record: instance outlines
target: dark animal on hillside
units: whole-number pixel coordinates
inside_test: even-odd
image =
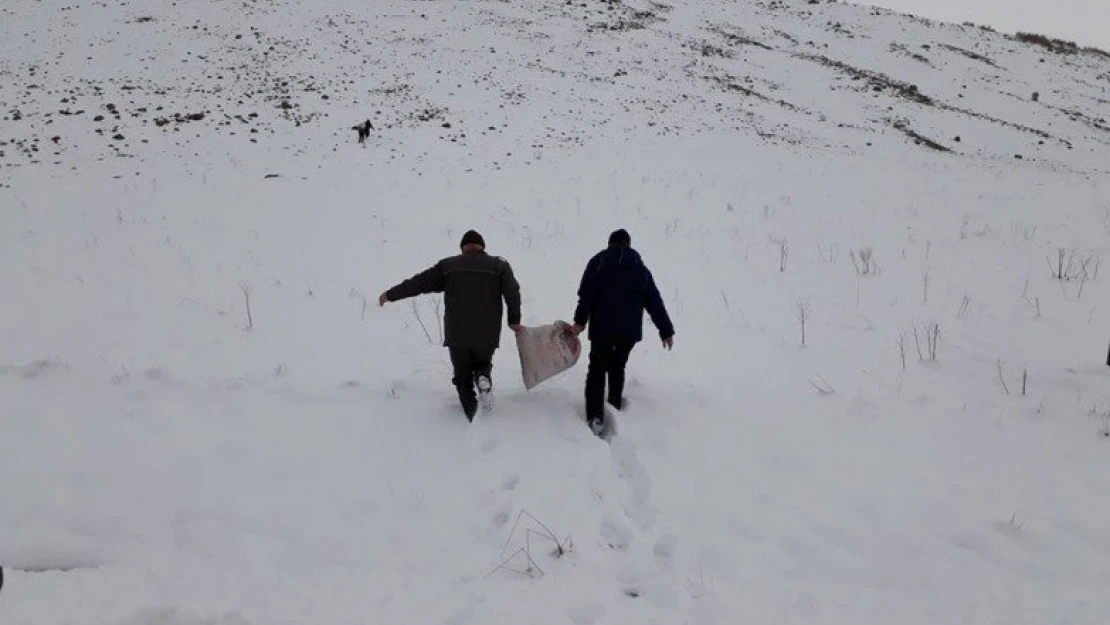
[[[370,132],[374,128],[368,119],[364,123],[351,127],[358,132],[358,140],[359,144],[363,144],[368,137]]]

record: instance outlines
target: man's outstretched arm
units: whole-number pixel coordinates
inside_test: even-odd
[[[379,299],[379,305],[383,306],[387,303],[397,301],[427,293],[442,292],[445,286],[445,277],[441,266],[438,262],[436,265],[406,280],[382,293]]]

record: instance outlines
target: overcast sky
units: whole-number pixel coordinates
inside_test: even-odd
[[[1110,52],[1110,0],[848,0],[855,4],[873,5],[941,20],[961,23],[967,21],[991,26],[1001,31],[1010,33],[1018,31],[1033,32],[1076,42],[1082,45],[1096,46]]]

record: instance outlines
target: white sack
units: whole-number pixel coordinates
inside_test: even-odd
[[[571,332],[571,326],[562,320],[552,324],[536,327],[526,327],[515,335],[520,357],[524,384],[529,390],[546,380],[551,378],[574,366],[577,362],[581,353],[581,344],[577,336]]]

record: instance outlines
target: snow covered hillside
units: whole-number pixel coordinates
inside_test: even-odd
[[[1110,370],[1110,296],[1099,266],[1110,250],[1110,56],[1013,40],[1000,34],[850,5],[794,1],[288,0],[7,1],[0,5],[0,560],[0,625],[724,624],[1110,623]],[[462,232],[475,227],[521,280],[526,326],[570,318],[583,265],[622,226],[655,274],[677,329],[675,351],[665,352],[652,332],[631,356],[628,405],[610,446],[583,425],[584,364],[527,393],[507,328],[493,370],[498,409],[468,425],[457,406],[432,296],[378,308],[378,293],[457,250]],[[363,145],[350,127],[369,118],[375,129]]]

